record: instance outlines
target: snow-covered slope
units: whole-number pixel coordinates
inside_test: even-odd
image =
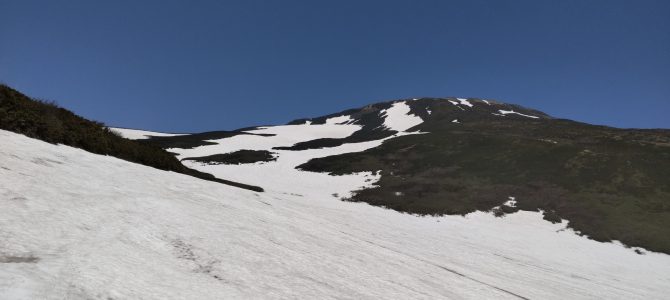
[[[294,180],[322,181],[319,187],[303,188],[299,194],[277,189],[257,193],[150,168],[64,146],[57,146],[5,131],[0,133],[0,299],[189,299],[254,298],[370,298],[565,299],[596,298],[619,299],[662,299],[670,293],[670,256],[653,253],[639,255],[617,244],[599,243],[576,235],[561,224],[552,224],[543,220],[539,213],[521,212],[498,218],[484,212],[465,216],[417,217],[359,203],[343,202],[317,195],[371,184],[363,174],[333,178],[323,174],[303,173]],[[357,151],[361,148],[337,151]]]
[[[197,147],[192,149],[170,148],[170,152],[177,153],[180,159],[233,152],[244,149],[249,150],[271,150],[278,158],[274,161],[252,164],[229,165],[219,164],[208,164],[185,160],[181,161],[188,167],[212,174],[217,177],[247,183],[260,184],[264,189],[285,194],[297,194],[316,199],[331,198],[333,194],[345,197],[350,191],[364,187],[366,178],[370,182],[374,181],[373,174],[367,173],[356,176],[331,176],[324,174],[296,170],[295,167],[313,158],[333,155],[350,152],[362,151],[380,145],[383,140],[360,143],[347,144],[337,147],[299,151],[279,150],[271,149],[278,146],[290,146],[296,143],[324,137],[329,138],[345,138],[360,129],[360,125],[336,125],[334,121],[318,125],[290,125],[267,127],[261,127],[253,130],[245,131],[256,135],[238,135],[233,137],[209,141],[217,144]],[[347,118],[338,118],[343,121]]]
[[[159,137],[172,136],[180,136],[185,134],[161,133],[135,129],[119,128],[111,128],[111,130],[119,134],[124,138],[136,140],[141,139],[146,139],[153,136]]]

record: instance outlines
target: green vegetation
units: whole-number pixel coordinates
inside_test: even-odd
[[[364,171],[382,171],[379,187],[358,191],[349,201],[360,201],[404,212],[426,215],[465,214],[478,210],[493,211],[497,216],[516,211],[503,207],[493,210],[512,196],[516,197],[518,209],[530,211],[543,210],[545,219],[555,222],[565,219],[569,221],[569,226],[578,232],[598,241],[619,240],[629,246],[639,246],[654,251],[670,253],[670,130],[625,130],[584,124],[565,120],[498,117],[476,117],[461,115],[462,124],[449,123],[451,119],[439,116],[454,112],[435,109],[431,118],[417,128],[426,134],[406,136],[389,140],[379,147],[362,152],[315,159],[299,167],[305,170],[342,174]]]
[[[183,173],[203,179],[214,181],[260,192],[262,188],[215,178],[211,175],[187,168],[180,163],[173,155],[156,146],[122,138],[110,130],[101,123],[85,119],[51,102],[34,100],[5,85],[0,85],[0,129],[11,131],[51,143],[57,143],[79,148],[93,153],[112,156],[129,161],[153,167],[158,169]]]
[[[240,150],[230,153],[218,154],[200,157],[193,157],[182,159],[185,160],[190,160],[210,164],[247,164],[259,162],[264,162],[275,161],[276,159],[272,152],[264,150]]]

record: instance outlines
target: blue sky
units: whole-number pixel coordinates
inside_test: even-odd
[[[53,100],[83,116],[117,126],[173,132],[190,132],[282,123],[298,118],[322,115],[383,100],[427,96],[483,97],[524,105],[564,118],[619,127],[670,128],[670,1],[495,0],[487,1],[290,1],[60,1],[0,0],[0,80],[32,96]]]

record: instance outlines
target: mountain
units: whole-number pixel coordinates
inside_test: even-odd
[[[497,101],[468,98],[422,98],[385,102],[315,118],[294,120],[285,126],[249,128],[219,135],[204,134],[173,137],[151,137],[144,142],[165,147],[190,167],[219,176],[264,186],[257,178],[236,175],[239,166],[226,165],[226,157],[240,157],[230,152],[245,150],[247,156],[255,155],[278,161],[249,167],[263,170],[264,176],[277,176],[278,188],[285,184],[293,185],[279,178],[300,176],[300,171],[324,172],[334,175],[372,172],[380,176],[373,188],[360,189],[348,197],[338,197],[348,201],[363,202],[404,212],[423,215],[463,215],[477,211],[490,211],[500,216],[518,211],[541,211],[545,219],[552,222],[568,221],[568,226],[578,233],[599,241],[618,240],[627,245],[670,254],[670,130],[619,129],[554,118],[539,111]],[[299,157],[304,163],[284,166],[283,157]],[[181,143],[190,139],[190,145]],[[273,166],[282,166],[278,172]],[[505,205],[511,200],[515,205]]]
[[[524,198],[525,182],[504,182],[498,177],[537,176],[532,153],[546,144],[570,148],[600,143],[613,132],[622,137],[630,151],[603,143],[608,155],[642,155],[662,169],[666,156],[639,149],[666,149],[667,131],[627,130],[609,128],[556,119],[536,111],[493,101],[450,98],[390,101],[319,118],[297,120],[287,125],[258,127],[193,134],[175,134],[116,128],[108,130],[136,140],[131,144],[154,148],[161,146],[186,167],[236,182],[262,187],[262,192],[239,188],[141,164],[57,142],[40,141],[18,130],[0,130],[0,299],[143,299],[300,298],[413,299],[417,298],[536,299],[663,299],[669,292],[670,256],[647,247],[625,246],[618,241],[603,243],[577,234],[574,220],[546,221],[548,210],[533,208],[537,200]],[[477,191],[470,181],[486,179],[498,193],[493,208],[473,194],[459,202],[452,197],[461,191],[444,184],[460,178],[463,190]],[[638,228],[652,228],[654,223],[635,218],[639,204],[647,201],[644,194],[633,194],[623,200]],[[405,199],[409,210],[375,202],[374,193],[392,192],[390,200]],[[413,192],[425,179],[424,193],[432,192],[436,206],[425,205]],[[508,160],[516,163],[516,172],[497,174]],[[630,164],[641,172],[651,172],[633,156]],[[643,173],[657,181],[659,192],[666,188],[657,173]],[[437,213],[411,212],[416,207],[443,209]],[[542,178],[560,186],[563,181],[549,176]],[[592,206],[581,213],[598,217]],[[563,136],[551,136],[545,127],[553,128]],[[579,170],[587,170],[592,164],[587,160]],[[612,225],[634,221],[613,219]],[[527,156],[525,165],[514,155]],[[654,241],[663,241],[662,228]],[[573,126],[567,133],[558,125]],[[623,192],[595,189],[618,195]],[[603,149],[589,146],[594,153]],[[488,174],[483,166],[494,168]]]

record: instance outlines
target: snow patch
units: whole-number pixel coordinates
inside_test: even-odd
[[[469,107],[473,107],[473,103],[472,105],[466,98],[455,98],[461,103],[459,104],[467,106]]]
[[[175,136],[188,135],[186,134],[182,134],[166,133],[156,132],[141,130],[134,129],[118,128],[110,128],[110,130],[119,134],[124,138],[133,140],[146,139],[150,138],[151,136],[162,137]]]
[[[410,115],[410,107],[404,102],[394,102],[390,108],[381,111],[382,115],[384,118],[384,126],[389,129],[401,132],[420,124],[424,121],[419,117],[414,115]]]
[[[509,197],[508,198],[508,199],[503,205],[511,207],[516,207],[516,203],[517,203],[515,199],[516,198],[511,196]]]
[[[514,114],[530,118],[539,119],[539,117],[530,115],[528,115],[516,112],[512,110],[499,110],[500,114],[505,115],[510,114]]]
[[[238,135],[231,137],[219,139],[207,140],[216,144],[196,147],[191,149],[173,148],[166,149],[171,152],[177,153],[179,159],[190,157],[196,157],[233,152],[240,150],[266,150],[276,152],[271,148],[279,146],[291,146],[297,143],[322,138],[344,138],[361,129],[362,126],[350,124],[341,125],[327,124],[315,124],[309,125],[304,124],[300,125],[289,125],[266,127],[260,127],[244,132],[258,134],[270,134],[273,136],[249,135]]]
[[[344,116],[340,116],[327,119],[325,123],[331,125],[346,124],[354,120],[348,115],[342,115]]]

